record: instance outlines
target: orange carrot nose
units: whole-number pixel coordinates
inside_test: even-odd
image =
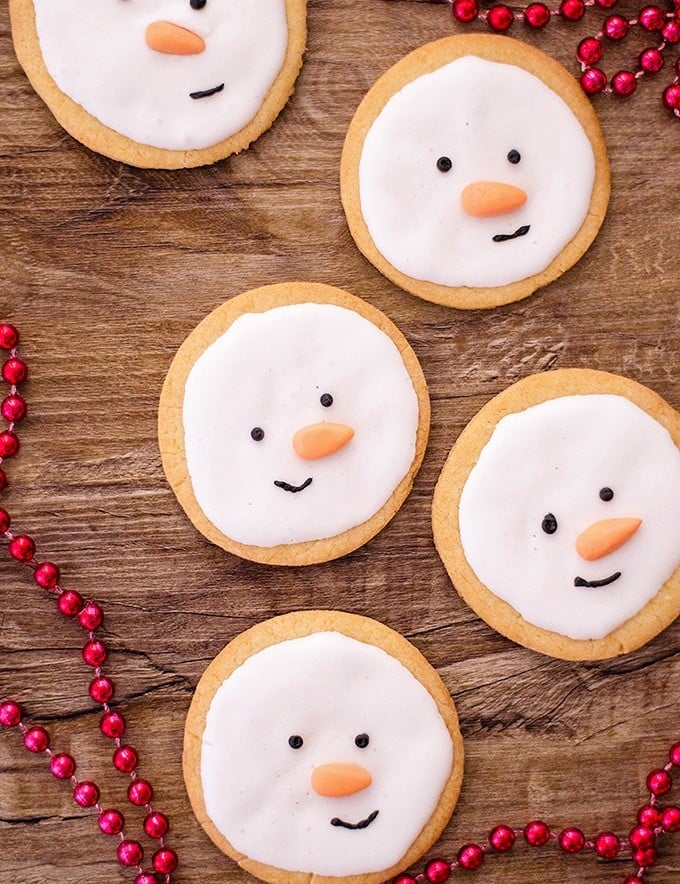
[[[583,531],[576,539],[576,550],[582,558],[588,561],[594,561],[603,557],[619,548],[629,540],[642,524],[642,520],[638,518],[617,518],[600,521],[593,524]]]
[[[345,797],[366,789],[372,782],[372,776],[365,768],[352,764],[331,763],[318,766],[311,772],[311,785],[317,793],[324,797]]]
[[[192,55],[202,53],[206,47],[205,42],[201,36],[188,29],[167,21],[157,21],[149,24],[146,30],[146,42],[151,49],[160,53],[179,55]]]
[[[354,429],[346,425],[333,423],[318,423],[299,429],[293,437],[293,448],[301,458],[308,460],[320,459],[336,452],[345,446],[353,437],[355,433]]]
[[[468,184],[461,193],[461,204],[464,211],[472,216],[481,217],[489,217],[509,213],[522,206],[527,200],[527,195],[525,191],[515,186],[499,182],[489,182],[481,181]]]

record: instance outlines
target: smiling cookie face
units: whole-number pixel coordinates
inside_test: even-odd
[[[383,881],[406,863],[425,850],[445,824],[455,804],[462,772],[462,752],[453,703],[432,669],[404,639],[372,621],[332,612],[305,612],[276,619],[310,634],[287,638],[279,627],[273,641],[270,621],[245,634],[249,640],[242,663],[238,647],[227,647],[202,679],[189,715],[185,748],[185,776],[195,810],[213,840],[255,874],[267,880],[283,880],[280,871],[292,873],[285,881],[308,880],[306,875]],[[390,652],[382,646],[388,636]]]
[[[174,365],[161,405],[161,448],[170,481],[192,519],[203,532],[226,548],[250,558],[288,564],[321,561],[341,555],[366,541],[392,516],[407,493],[423,453],[429,415],[425,385],[418,364],[403,338],[382,314],[337,289],[300,285],[271,287],[235,300],[209,318],[212,342],[205,348],[204,327],[184,346],[178,365]],[[183,450],[178,472],[173,456],[180,431]],[[164,413],[174,420],[165,433]],[[313,302],[318,295],[336,302]],[[181,389],[173,382],[181,374]],[[176,422],[181,408],[181,432]]]
[[[305,28],[305,0],[100,0],[96,4],[69,0],[13,0],[13,25],[18,54],[34,84],[67,129],[79,128],[78,114],[90,115],[89,133],[81,139],[86,143],[103,126],[129,142],[127,159],[158,156],[170,165],[176,153],[193,152],[181,165],[207,161],[240,149],[270,125],[288,97],[301,62]],[[32,40],[45,67],[37,67],[26,41]],[[48,88],[50,78],[61,96],[71,100],[65,104]],[[120,143],[113,139],[110,146],[115,150]]]
[[[576,395],[562,395],[504,414],[479,452],[459,494],[447,499],[453,470],[465,471],[461,458],[471,456],[470,440],[489,418],[488,413],[472,422],[461,444],[462,453],[454,451],[441,477],[434,508],[437,544],[458,590],[489,623],[506,634],[517,625],[505,616],[506,606],[494,608],[493,597],[504,601],[531,627],[519,641],[550,653],[569,647],[609,656],[608,649],[627,650],[629,634],[641,644],[675,618],[680,608],[680,451],[669,430],[678,431],[677,414],[668,426],[668,405],[657,415],[644,408],[650,393],[638,404],[637,385],[623,381],[623,391],[629,383],[633,395],[580,389]],[[568,377],[564,392],[582,377],[581,373],[557,372]],[[664,611],[644,611],[650,603]],[[457,501],[457,518],[450,517]],[[555,385],[548,374],[546,382]]]
[[[411,54],[382,78],[362,103],[348,134],[343,161],[343,200],[352,233],[362,251],[388,277],[416,295],[458,307],[494,306],[525,296],[572,264],[592,240],[602,219],[608,195],[608,177],[601,135],[592,111],[568,72],[538,51],[503,37],[466,37],[444,39]]]

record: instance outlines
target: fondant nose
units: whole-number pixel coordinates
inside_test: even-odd
[[[478,217],[489,217],[509,213],[522,206],[527,200],[527,195],[525,191],[518,187],[500,182],[479,181],[467,185],[461,193],[461,204],[463,209],[467,214]]]
[[[353,437],[355,433],[353,428],[343,424],[329,423],[322,422],[304,427],[297,431],[293,438],[293,446],[296,453],[302,458],[308,460],[320,459],[338,451],[346,445]]]
[[[318,766],[312,771],[311,778],[312,788],[322,797],[345,797],[366,789],[372,782],[372,777],[369,771],[359,765],[332,763]]]
[[[168,21],[155,21],[148,25],[146,32],[146,41],[149,48],[160,53],[179,55],[192,55],[202,53],[206,47],[205,42],[201,36],[188,29]]]
[[[584,530],[576,539],[576,550],[581,557],[588,561],[594,561],[607,555],[624,545],[635,533],[643,522],[638,518],[617,518],[596,522]]]

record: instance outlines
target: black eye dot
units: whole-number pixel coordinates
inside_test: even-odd
[[[369,743],[369,737],[366,733],[361,733],[355,737],[355,743],[357,747],[362,749],[367,747]]]
[[[446,156],[441,156],[437,161],[436,165],[438,170],[445,173],[450,171],[453,167],[453,163],[451,159]]]
[[[518,164],[521,159],[521,154],[515,149],[513,149],[508,152],[507,157],[508,161],[512,164]]]
[[[197,10],[203,9],[206,6],[207,0],[190,0],[190,5],[192,9]]]
[[[600,499],[606,502],[608,502],[612,500],[614,496],[614,493],[612,489],[608,487],[604,487],[600,489],[599,494]]]
[[[323,407],[330,407],[333,403],[334,400],[332,395],[328,393],[324,393],[320,398],[320,402]]]
[[[556,517],[552,513],[548,513],[543,518],[541,527],[544,532],[548,534],[554,534],[557,530],[558,525]]]
[[[301,748],[304,742],[302,737],[299,735],[291,735],[288,740],[288,743],[291,748],[296,750]]]
[[[254,441],[258,442],[263,440],[265,435],[264,431],[261,427],[256,427],[251,430],[251,437]]]

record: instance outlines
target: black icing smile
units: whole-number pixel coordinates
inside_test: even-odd
[[[493,236],[492,239],[495,242],[503,242],[524,236],[530,231],[530,225],[524,225],[517,228],[513,234],[498,234]]]
[[[366,818],[357,823],[348,823],[336,817],[336,818],[331,819],[330,823],[332,826],[345,828],[351,830],[358,830],[367,828],[376,818],[379,814],[379,810],[375,810]]]
[[[295,486],[287,482],[280,480],[275,480],[274,483],[278,488],[292,493],[296,493],[304,490],[311,485],[313,479],[309,476],[301,485]]]
[[[621,572],[615,572],[615,573],[606,578],[600,580],[588,581],[578,576],[574,579],[574,586],[578,587],[597,588],[609,585],[617,580],[621,576]]]
[[[192,99],[200,99],[208,97],[220,92],[224,89],[224,83],[209,89],[201,91],[196,91],[189,94]]]

